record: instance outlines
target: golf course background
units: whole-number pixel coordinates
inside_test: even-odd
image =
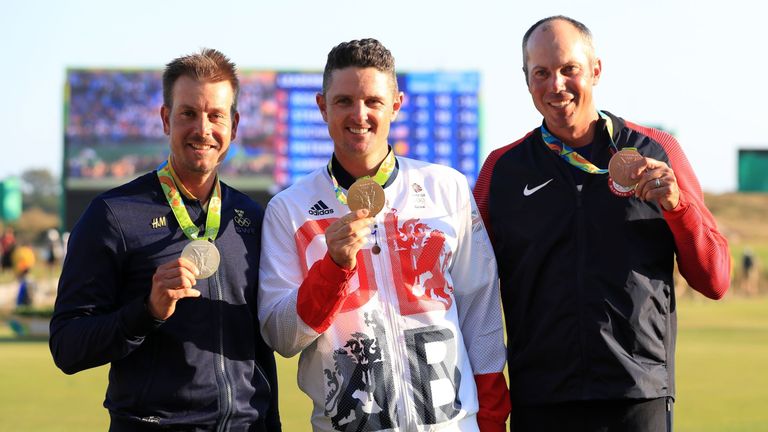
[[[733,259],[733,283],[728,295],[722,301],[711,301],[685,287],[679,279],[677,289],[679,330],[676,353],[677,395],[674,414],[675,432],[768,432],[768,294],[768,194],[738,194],[706,195],[707,204],[716,218],[720,229],[728,239]],[[69,377],[54,367],[46,340],[26,340],[15,337],[0,312],[0,432],[105,431],[108,427],[108,413],[102,406],[107,382],[108,366],[85,371]],[[296,375],[298,356],[290,359],[278,358],[280,406],[284,432],[311,431],[309,420],[311,405],[309,399],[297,388]],[[760,295],[748,296],[741,288],[742,279],[741,258],[745,250],[751,250],[757,259],[760,276]]]
[[[677,398],[675,413],[675,432],[751,432],[768,431],[768,312],[768,297],[751,298],[730,297],[718,302],[707,300],[700,296],[686,296],[679,301],[679,333],[677,355]],[[46,340],[21,340],[13,337],[7,323],[1,322],[0,330],[0,432],[106,431],[108,424],[108,415],[102,405],[107,379],[108,367],[102,367],[67,376],[53,365]],[[280,406],[284,432],[312,431],[309,425],[310,401],[296,386],[296,365],[298,357],[289,359],[277,358],[280,375]]]

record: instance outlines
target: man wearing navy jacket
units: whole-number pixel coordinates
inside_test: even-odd
[[[67,374],[110,363],[109,384],[104,405],[110,412],[110,431],[182,430],[187,431],[280,431],[277,407],[277,383],[273,353],[260,336],[256,305],[262,208],[247,196],[220,181],[216,172],[237,132],[239,117],[236,104],[239,84],[234,63],[217,50],[205,49],[199,53],[179,58],[168,64],[163,75],[164,102],[160,112],[165,134],[169,136],[171,157],[156,170],[95,198],[72,231],[51,325],[50,347],[56,364]]]

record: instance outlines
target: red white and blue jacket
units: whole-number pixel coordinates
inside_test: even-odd
[[[315,431],[502,431],[509,411],[506,385],[502,372],[505,361],[497,272],[492,250],[465,178],[454,169],[399,157],[394,179],[384,187],[386,199],[384,210],[376,216],[376,238],[359,252],[355,269],[347,271],[337,266],[328,256],[324,233],[330,224],[350,211],[338,201],[327,168],[313,172],[270,200],[264,219],[259,291],[259,316],[265,340],[285,357],[301,353],[298,374],[299,387],[313,399],[312,425]],[[373,255],[370,247],[377,241],[382,251]]]
[[[699,182],[677,141],[667,133],[633,124],[607,113],[613,121],[614,138],[617,148],[634,147],[644,156],[666,162],[674,171],[680,190],[680,202],[673,211],[664,211],[657,203],[617,196],[609,189],[607,175],[585,175],[579,190],[571,166],[545,145],[538,128],[519,140],[489,154],[473,191],[493,244],[498,265],[507,333],[508,365],[512,404],[547,404],[567,401],[654,398],[674,395],[674,353],[676,334],[676,307],[673,278],[675,261],[690,286],[712,299],[723,297],[729,285],[730,261],[727,242],[718,231],[715,220],[705,206]],[[589,160],[598,167],[606,167],[612,154],[605,120],[600,119]]]

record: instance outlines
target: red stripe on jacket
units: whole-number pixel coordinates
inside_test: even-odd
[[[532,130],[522,138],[514,142],[491,152],[484,163],[478,176],[473,190],[473,194],[479,211],[492,243],[493,241],[493,232],[489,218],[488,199],[490,191],[490,184],[495,165],[499,158],[508,151],[526,140],[533,132]]]

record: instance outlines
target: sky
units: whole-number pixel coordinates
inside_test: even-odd
[[[544,2],[424,0],[354,1],[283,0],[261,1],[134,0],[127,2],[81,0],[59,1],[28,0],[4,2],[0,16],[0,42],[4,59],[0,72],[4,98],[0,106],[0,118],[4,119],[0,180],[32,168],[45,168],[58,175],[62,173],[63,137],[63,90],[67,67],[161,68],[170,60],[208,46],[222,51],[243,69],[322,70],[328,51],[339,42],[368,37],[377,38],[393,52],[399,71],[476,70],[481,74],[482,143],[481,162],[490,151],[518,139],[542,122],[528,93],[522,72],[521,39],[526,29],[540,18],[563,13],[579,20],[591,28],[604,71],[594,94],[597,106],[633,122],[673,130],[706,192],[722,193],[737,189],[737,153],[740,148],[768,148],[768,138],[763,133],[768,112],[768,50],[765,18],[768,6],[753,0],[703,2],[668,0],[627,1],[623,0],[552,0]]]

